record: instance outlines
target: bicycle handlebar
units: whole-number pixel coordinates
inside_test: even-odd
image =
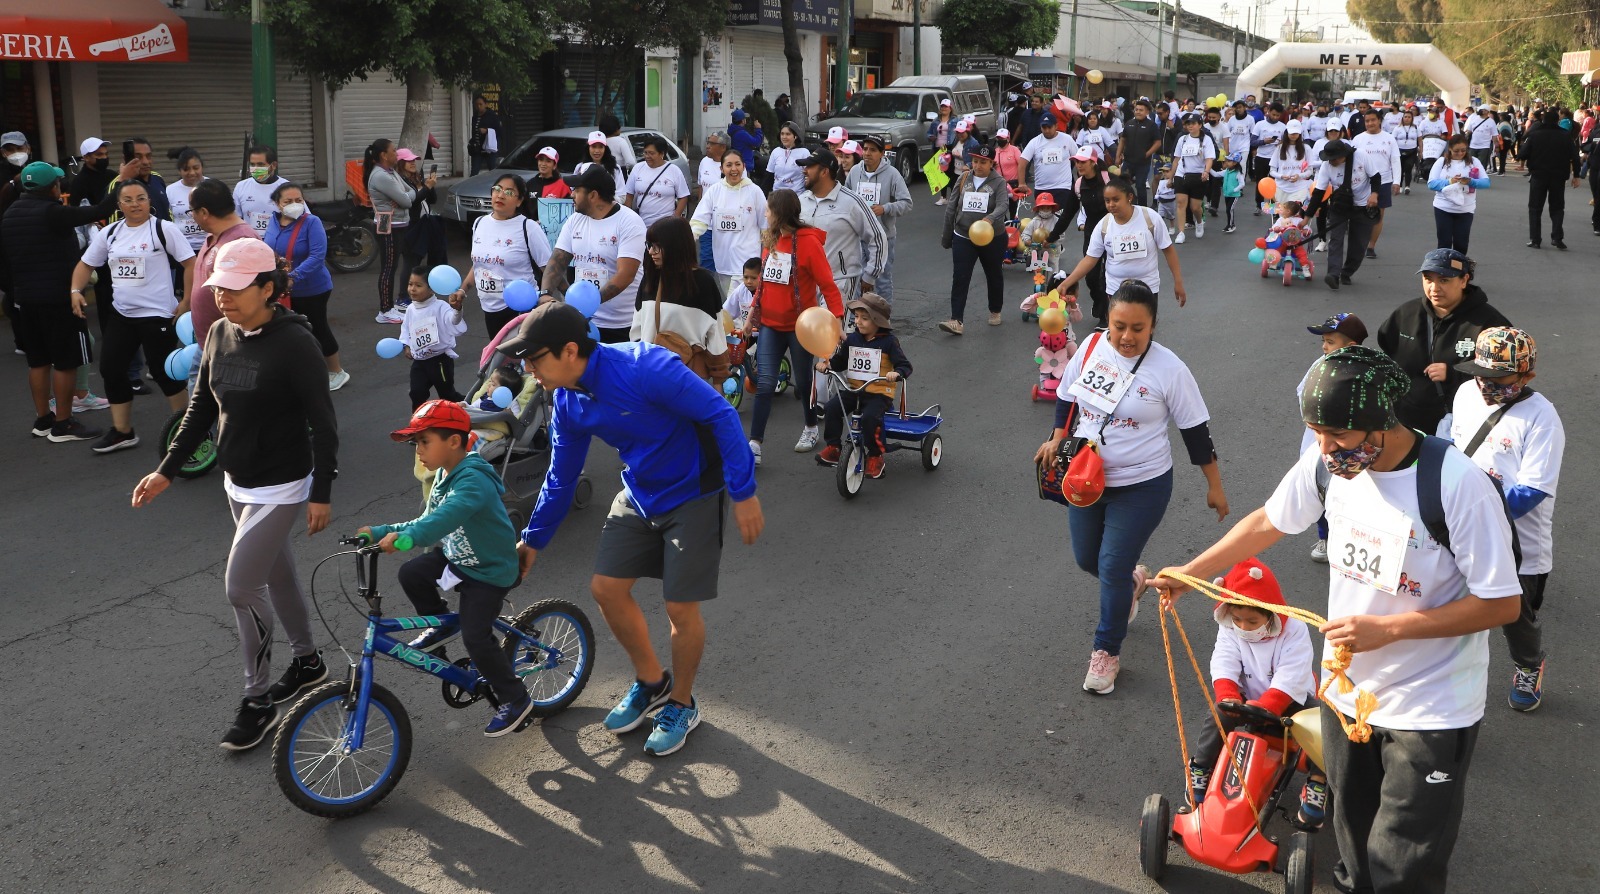
[[[829,369],[825,374],[838,382],[842,388],[856,394],[876,382],[891,382],[899,380],[891,380],[882,376],[877,376],[872,379],[861,382],[859,386],[855,387],[851,386],[848,381],[835,370]]]
[[[364,553],[377,548],[376,544],[366,535],[358,535],[352,537],[339,540],[340,545],[349,545],[358,547],[359,551]],[[399,535],[393,545],[397,551],[410,551],[415,545],[414,540],[408,535]]]

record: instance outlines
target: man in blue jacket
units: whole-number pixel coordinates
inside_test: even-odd
[[[533,513],[517,547],[523,575],[553,537],[569,506],[593,436],[616,448],[624,463],[623,488],[614,499],[602,531],[591,589],[605,620],[635,666],[636,681],[603,722],[616,735],[637,729],[659,708],[643,750],[657,757],[677,751],[701,718],[692,690],[704,647],[705,631],[699,603],[716,597],[727,502],[732,499],[734,517],[744,543],[753,544],[765,525],[755,486],[753,457],[736,412],[717,391],[693,373],[672,350],[641,343],[602,345],[587,336],[589,323],[578,310],[560,301],[537,307],[499,350],[520,361],[551,395],[551,463]],[[638,577],[661,578],[671,629],[672,669],[664,668],[652,647],[647,623],[630,591]]]
[[[754,176],[757,172],[755,155],[762,147],[762,139],[745,124],[749,115],[742,109],[734,109],[731,116],[731,124],[728,130],[733,150],[739,153],[743,159],[750,176]]]

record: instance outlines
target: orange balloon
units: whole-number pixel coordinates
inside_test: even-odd
[[[1039,316],[1039,325],[1042,331],[1052,334],[1059,333],[1065,330],[1067,323],[1067,319],[1064,313],[1058,308],[1050,308],[1043,311]]]
[[[1270,201],[1274,199],[1276,192],[1276,181],[1272,178],[1269,177],[1260,179],[1257,183],[1257,189],[1262,197],[1266,200]]]
[[[976,246],[986,246],[994,239],[994,227],[986,220],[979,220],[969,226],[968,237]]]
[[[814,356],[820,358],[831,358],[844,336],[839,320],[827,308],[820,306],[812,306],[801,312],[796,321],[795,332],[803,347]]]

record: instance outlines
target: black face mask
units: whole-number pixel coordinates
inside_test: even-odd
[[[102,158],[92,159],[92,163],[91,166],[96,170],[104,170],[108,168],[109,162],[109,158]]]

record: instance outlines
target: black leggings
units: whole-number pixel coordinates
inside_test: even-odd
[[[509,657],[501,645],[493,627],[494,620],[501,611],[508,589],[476,580],[464,572],[457,575],[461,581],[455,589],[459,596],[459,622],[462,642],[468,654],[502,705],[514,704],[527,696],[526,688],[514,671]],[[418,612],[424,614],[442,614],[448,611],[448,605],[439,590],[436,582],[449,564],[442,551],[434,551],[409,560],[400,567],[398,577],[402,589]]]
[[[180,347],[174,328],[174,320],[169,317],[127,317],[113,308],[107,313],[102,332],[100,368],[107,399],[113,404],[131,403],[133,394],[128,376],[129,366],[141,346],[151,361],[151,376],[164,395],[171,396],[185,390],[186,384],[166,377],[164,361],[169,354]]]
[[[409,394],[414,410],[428,399],[431,389],[437,392],[439,398],[450,401],[459,402],[465,398],[454,388],[454,359],[447,354],[442,354],[423,360],[413,360],[410,373],[410,387]]]
[[[338,353],[339,345],[329,325],[327,312],[332,290],[313,295],[293,295],[291,301],[293,311],[306,317],[325,357]]]
[[[496,311],[484,311],[484,315],[489,338],[493,339],[509,322],[517,316],[518,312],[507,307]]]
[[[989,311],[993,313],[1000,313],[1003,301],[1002,264],[1006,241],[998,238],[992,239],[987,245],[978,246],[963,235],[954,235],[952,246],[953,270],[951,300],[951,318],[959,322],[963,320],[974,266],[981,263],[985,273]]]
[[[395,275],[401,253],[401,242],[405,235],[404,228],[394,228],[388,235],[377,235],[378,286],[379,308],[382,313],[392,309],[395,304],[394,293]]]
[[[601,337],[600,342],[606,344],[616,344],[630,341],[631,327],[612,328],[608,327],[597,327]]]
[[[1400,152],[1401,168],[1401,176],[1400,185],[1404,188],[1410,188],[1414,177],[1418,155],[1416,150],[1404,150]]]

